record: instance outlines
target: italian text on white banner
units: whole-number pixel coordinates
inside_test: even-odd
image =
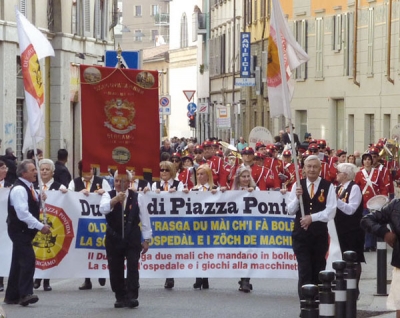
[[[246,191],[229,191],[224,193],[213,194],[204,192],[176,193],[143,193],[151,220],[153,236],[149,251],[141,257],[139,266],[141,278],[190,277],[252,277],[275,278],[297,278],[297,262],[292,250],[292,242],[291,233],[293,225],[293,218],[287,214],[285,197],[278,192],[256,191],[250,193]],[[53,232],[49,235],[38,234],[33,243],[37,259],[35,277],[43,278],[92,277],[108,277],[105,247],[106,225],[105,218],[99,211],[100,196],[92,193],[87,197],[79,193],[70,192],[66,194],[49,190],[46,204],[48,218]],[[0,275],[7,277],[11,258],[11,241],[2,237],[0,255]],[[7,209],[7,195],[3,196],[0,190],[0,205],[5,216]],[[6,233],[6,225],[5,221],[0,224],[0,233]]]

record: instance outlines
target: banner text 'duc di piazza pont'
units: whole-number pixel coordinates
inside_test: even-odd
[[[163,193],[157,194],[149,192],[143,195],[144,205],[149,211],[153,233],[153,238],[148,253],[141,256],[140,265],[141,277],[220,277],[258,277],[291,278],[297,277],[297,263],[291,247],[291,232],[293,225],[293,218],[287,215],[285,197],[278,192],[263,192],[230,191],[214,194],[201,192],[181,193]],[[40,270],[34,275],[44,278],[83,277],[104,277],[108,275],[107,257],[105,251],[106,222],[104,216],[99,211],[100,196],[95,194],[86,197],[79,193],[71,192],[64,194],[54,191],[48,194],[47,203],[50,207],[48,217],[56,227],[59,216],[69,216],[69,224],[62,218],[59,223],[70,233],[71,244],[65,247],[62,232],[53,230],[54,247],[43,248],[39,244],[35,250]],[[62,246],[63,258],[58,262],[49,257],[57,253],[56,246]],[[0,249],[0,254],[6,256],[0,262],[9,267],[10,256],[6,249]],[[6,195],[0,204],[6,207]]]

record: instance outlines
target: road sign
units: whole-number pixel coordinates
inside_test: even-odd
[[[159,106],[162,107],[166,107],[170,106],[170,95],[163,95],[165,96],[160,96],[159,101]]]
[[[189,103],[187,107],[187,108],[189,112],[189,113],[194,114],[197,108],[197,107],[195,103]]]
[[[126,68],[133,69],[141,69],[142,67],[142,60],[141,51],[122,51],[121,56],[121,62]],[[105,51],[105,66],[108,67],[117,67],[118,61],[117,55],[117,51]]]
[[[255,86],[255,78],[235,78],[235,86],[247,87],[250,86]]]
[[[159,107],[159,113],[160,117],[162,115],[171,115],[171,107],[167,106],[168,107]]]
[[[190,102],[194,95],[196,91],[194,90],[183,90],[183,92],[185,95],[188,101]]]
[[[208,103],[206,102],[202,103],[198,103],[198,111],[196,111],[200,114],[208,114]]]

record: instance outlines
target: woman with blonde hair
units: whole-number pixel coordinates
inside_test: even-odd
[[[244,166],[240,166],[236,172],[233,184],[232,190],[247,190],[248,192],[257,191],[261,190],[257,186],[251,174],[251,168],[243,165]],[[252,284],[250,284],[250,278],[241,278],[239,282],[239,291],[247,293],[252,290]]]
[[[247,166],[240,166],[236,172],[234,179],[232,190],[248,190],[250,193],[254,190],[259,190],[251,174],[251,168]]]
[[[216,187],[213,182],[212,170],[208,164],[202,164],[196,169],[197,183],[190,191],[210,191],[213,195],[218,191]],[[197,278],[193,286],[194,289],[209,289],[209,283],[208,278]],[[187,188],[182,192],[188,193]]]
[[[168,161],[161,161],[159,165],[160,167],[160,181],[154,182],[152,185],[152,191],[158,193],[161,191],[166,191],[170,192],[182,191],[184,187],[183,188],[183,183],[176,179],[176,170],[175,166],[172,162]]]
[[[152,186],[151,190],[156,193],[160,193],[162,191],[167,191],[171,193],[178,191],[181,191],[185,188],[182,182],[176,179],[176,170],[175,166],[172,162],[168,161],[161,161],[159,165],[160,167],[160,181],[154,182]],[[163,287],[167,289],[172,289],[174,286],[174,278],[167,278]]]

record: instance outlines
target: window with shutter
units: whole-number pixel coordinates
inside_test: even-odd
[[[315,25],[316,51],[316,67],[315,76],[318,80],[323,78],[323,50],[324,42],[323,44],[324,35],[324,31],[323,18],[319,17],[320,18],[316,18]]]
[[[354,23],[353,15],[350,11],[349,13],[345,13],[343,17],[344,18],[343,31],[343,43],[344,65],[344,76],[352,76],[353,58],[352,59],[353,49],[354,28],[353,21]]]
[[[84,36],[90,37],[91,35],[91,31],[90,12],[90,0],[82,0],[84,1],[84,5],[83,9],[84,9],[83,15],[84,21]]]
[[[0,0],[0,20],[4,20],[4,1],[6,0]]]
[[[94,15],[94,37],[97,39],[101,39],[102,31],[102,27],[101,29],[102,23],[102,18],[101,14],[100,1],[102,0],[95,0]]]
[[[187,17],[185,13],[183,13],[181,19],[181,24],[180,37],[181,41],[180,43],[180,47],[183,48],[188,46],[188,26]]]
[[[335,52],[340,52],[340,51],[342,48],[342,15],[340,14],[336,14],[338,15],[333,16],[333,27],[332,38],[333,36],[332,43],[333,43],[332,48]]]
[[[303,49],[307,52],[307,21],[305,20],[297,20],[299,21],[294,21],[294,32],[296,41],[300,44]],[[307,77],[307,63],[304,63],[298,67],[295,72],[295,76],[296,80],[305,80]]]
[[[224,74],[225,72],[225,67],[226,49],[226,35],[224,34],[222,34],[220,38],[221,48],[221,74]]]
[[[374,33],[374,9],[375,8],[371,7],[368,10],[368,38],[367,59],[367,76],[372,77],[373,75],[373,53]]]
[[[23,15],[27,17],[27,5],[26,0],[20,0],[19,3],[19,10]]]

